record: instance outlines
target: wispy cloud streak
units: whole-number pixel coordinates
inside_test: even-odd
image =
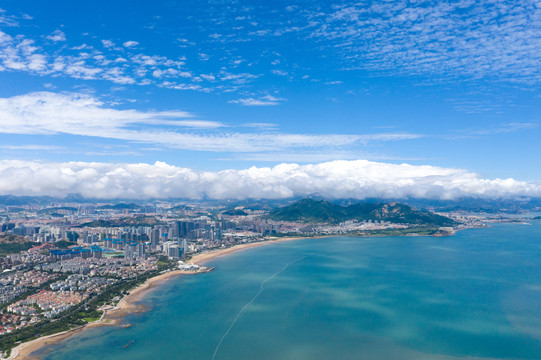
[[[168,111],[146,112],[135,110],[117,110],[90,95],[77,93],[66,93],[38,92],[7,98],[0,98],[0,117],[2,121],[0,133],[16,134],[47,135],[64,134],[117,139],[131,142],[154,143],[173,148],[189,150],[223,152],[248,152],[275,151],[296,148],[334,148],[367,144],[373,142],[406,140],[421,137],[417,134],[401,133],[350,134],[294,134],[275,132],[227,132],[219,129],[227,129],[226,125],[219,122],[194,119],[194,115],[184,111]],[[171,130],[172,125],[183,130]],[[198,128],[197,132],[188,130]]]

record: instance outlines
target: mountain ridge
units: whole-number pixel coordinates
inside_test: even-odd
[[[290,205],[272,210],[269,214],[270,219],[281,221],[298,221],[305,222],[336,223],[352,220],[363,221],[384,221],[393,223],[419,225],[453,226],[457,223],[450,218],[432,213],[428,211],[416,210],[407,205],[395,202],[387,203],[359,203],[348,206],[343,206],[324,200],[315,200],[311,198],[305,198]]]

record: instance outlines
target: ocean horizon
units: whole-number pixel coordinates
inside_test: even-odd
[[[140,302],[151,309],[147,312],[128,316],[125,320],[129,327],[105,327],[88,329],[34,354],[49,360],[66,359],[139,359],[155,357],[162,359],[323,359],[541,359],[541,237],[541,221],[530,224],[497,224],[489,228],[464,230],[451,237],[373,237],[363,238],[337,237],[288,241],[251,248],[211,260],[206,264],[217,268],[213,272],[174,278],[150,291]]]

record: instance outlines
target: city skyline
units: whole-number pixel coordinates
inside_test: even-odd
[[[539,127],[541,61],[541,4],[535,1],[503,2],[499,1],[413,2],[300,2],[265,4],[256,1],[203,3],[197,2],[138,4],[130,2],[75,4],[62,1],[45,6],[35,1],[23,2],[4,1],[0,11],[0,158],[0,194],[64,196],[73,192],[105,198],[161,198],[170,197],[207,198],[282,198],[319,192],[330,197],[432,198],[541,196],[541,169],[537,166],[541,131]]]

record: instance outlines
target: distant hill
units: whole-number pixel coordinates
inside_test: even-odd
[[[0,235],[0,257],[7,256],[5,255],[18,253],[22,251],[25,251],[39,244],[26,240],[23,236],[13,235],[9,235]]]
[[[127,217],[119,219],[107,220],[98,220],[82,224],[77,227],[86,227],[111,227],[134,226],[151,226],[163,224],[153,217],[139,216],[133,217]]]
[[[0,235],[0,242],[1,244],[8,243],[17,243],[22,244],[26,242],[28,242],[27,241],[24,236],[9,234],[5,235]]]
[[[141,208],[142,207],[134,203],[118,203],[120,204],[110,205],[106,205],[100,206],[95,209],[99,210],[137,210]]]
[[[385,221],[393,223],[422,225],[445,226],[453,226],[455,223],[452,219],[429,212],[416,210],[407,205],[396,203],[360,203],[348,206],[341,206],[325,200],[315,200],[310,198],[306,198],[288,206],[272,210],[269,215],[271,219],[279,221],[294,221],[326,223],[337,223],[349,220],[366,221]]]
[[[0,204],[8,206],[17,206],[33,204],[32,205],[38,204],[41,205],[47,204],[53,200],[53,198],[44,196],[22,196],[4,195],[0,195]]]
[[[248,215],[248,213],[241,209],[231,209],[222,212],[223,215],[236,216],[241,216]]]
[[[412,206],[419,208],[428,208],[443,212],[464,211],[474,213],[480,213],[495,214],[499,213],[518,214],[526,212],[537,211],[541,210],[541,198],[515,199],[488,199],[467,197],[451,200],[419,199],[408,199],[400,202],[405,202]]]
[[[78,209],[73,207],[53,207],[49,208],[45,208],[38,211],[36,212],[39,214],[57,214],[60,212],[64,211],[73,212],[77,212]]]
[[[178,205],[167,209],[167,211],[172,211],[170,212],[178,211],[182,211],[193,210],[192,207],[191,207],[187,205]]]

